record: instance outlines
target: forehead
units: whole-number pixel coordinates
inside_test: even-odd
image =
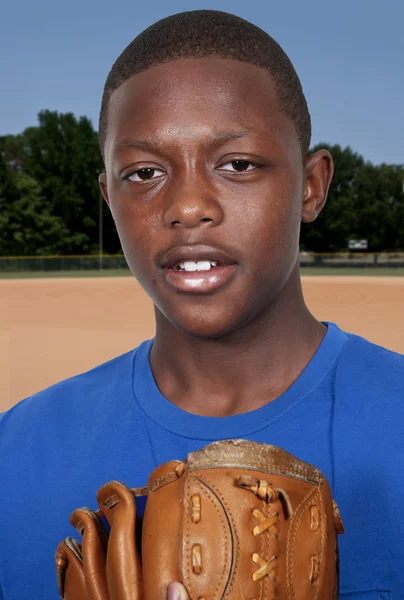
[[[106,154],[124,140],[139,137],[172,142],[193,139],[199,143],[221,131],[244,130],[271,138],[281,145],[297,142],[297,135],[292,121],[280,111],[273,81],[267,70],[239,61],[209,57],[201,59],[183,59],[156,66],[131,77],[111,95],[108,110],[108,128],[106,144]]]

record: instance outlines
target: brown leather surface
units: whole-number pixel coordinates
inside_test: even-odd
[[[189,454],[187,458],[187,470],[192,471],[198,469],[210,468],[214,467],[221,468],[229,467],[253,469],[270,474],[288,475],[293,478],[315,483],[321,483],[323,479],[321,472],[314,466],[299,459],[281,448],[271,445],[258,443],[240,439],[234,439],[212,443],[198,451]]]
[[[142,531],[142,566],[139,559],[135,541],[136,516],[134,497],[138,493],[117,482],[112,482],[100,489],[97,495],[100,509],[97,514],[82,508],[72,514],[71,522],[82,534],[82,547],[69,538],[60,544],[57,551],[59,590],[65,599],[85,600],[165,600],[167,585],[173,581],[180,581],[185,585],[191,600],[332,600],[338,597],[337,548],[336,524],[342,532],[342,523],[334,506],[328,484],[319,470],[277,447],[241,440],[228,440],[214,443],[188,456],[186,462],[172,461],[155,469],[149,478],[147,499]],[[105,534],[99,519],[100,514],[104,514],[111,528],[107,548],[104,538]]]
[[[329,600],[337,598],[338,582],[336,559],[337,545],[333,503],[329,486],[319,470],[277,447],[240,440],[228,440],[214,443],[188,456],[183,475],[155,488],[155,482],[170,472],[165,465],[155,470],[149,480],[149,490],[143,526],[147,536],[143,536],[142,546],[145,598],[164,600],[167,583],[176,579],[183,582],[192,600],[204,599],[263,600],[276,598],[280,600]],[[282,494],[273,502],[266,502],[238,484],[241,476],[267,481],[271,487],[285,492],[285,500]],[[253,511],[259,511],[266,519],[277,512],[276,528],[254,535],[253,530],[260,523]],[[269,573],[254,581],[254,574],[259,568],[253,557],[269,564]],[[195,496],[200,496],[199,517],[195,519]],[[288,510],[288,500],[292,510]]]
[[[141,564],[135,540],[136,510],[133,493],[121,482],[113,481],[100,488],[97,497],[100,509],[96,513],[86,508],[74,510],[69,520],[82,536],[82,545],[69,538],[59,544],[56,553],[56,568],[59,593],[64,600],[139,600],[143,597]],[[101,515],[105,516],[110,527],[109,538],[100,520]]]

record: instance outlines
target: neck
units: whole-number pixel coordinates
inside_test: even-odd
[[[188,412],[208,416],[228,416],[255,410],[280,396],[299,376],[313,356],[325,334],[326,328],[312,316],[304,302],[299,273],[297,280],[288,282],[278,297],[265,312],[235,332],[216,339],[195,338],[175,328],[160,312],[156,310],[156,335],[151,354],[151,366],[157,385],[164,396],[170,401]]]

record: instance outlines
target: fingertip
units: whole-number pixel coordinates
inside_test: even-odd
[[[179,582],[171,582],[167,587],[167,600],[188,600],[188,595],[186,590],[184,586]]]

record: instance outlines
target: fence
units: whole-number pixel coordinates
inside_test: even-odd
[[[388,268],[399,269],[404,268],[404,253],[379,253],[359,252],[321,253],[316,253],[300,252],[300,263],[301,267],[310,267],[312,268],[321,267],[341,269],[348,268],[369,268]]]
[[[0,257],[0,274],[27,273],[68,273],[96,271],[110,273],[125,274],[129,272],[127,264],[123,255],[90,255],[88,256],[45,256],[23,257]],[[300,264],[303,270],[320,268],[333,269],[380,269],[404,269],[404,253],[368,253],[352,252],[321,254],[301,252],[300,257]]]
[[[37,272],[66,272],[89,271],[108,271],[112,270],[123,271],[127,271],[128,267],[125,259],[123,255],[85,255],[83,256],[38,256],[4,257],[0,257],[0,273]]]

